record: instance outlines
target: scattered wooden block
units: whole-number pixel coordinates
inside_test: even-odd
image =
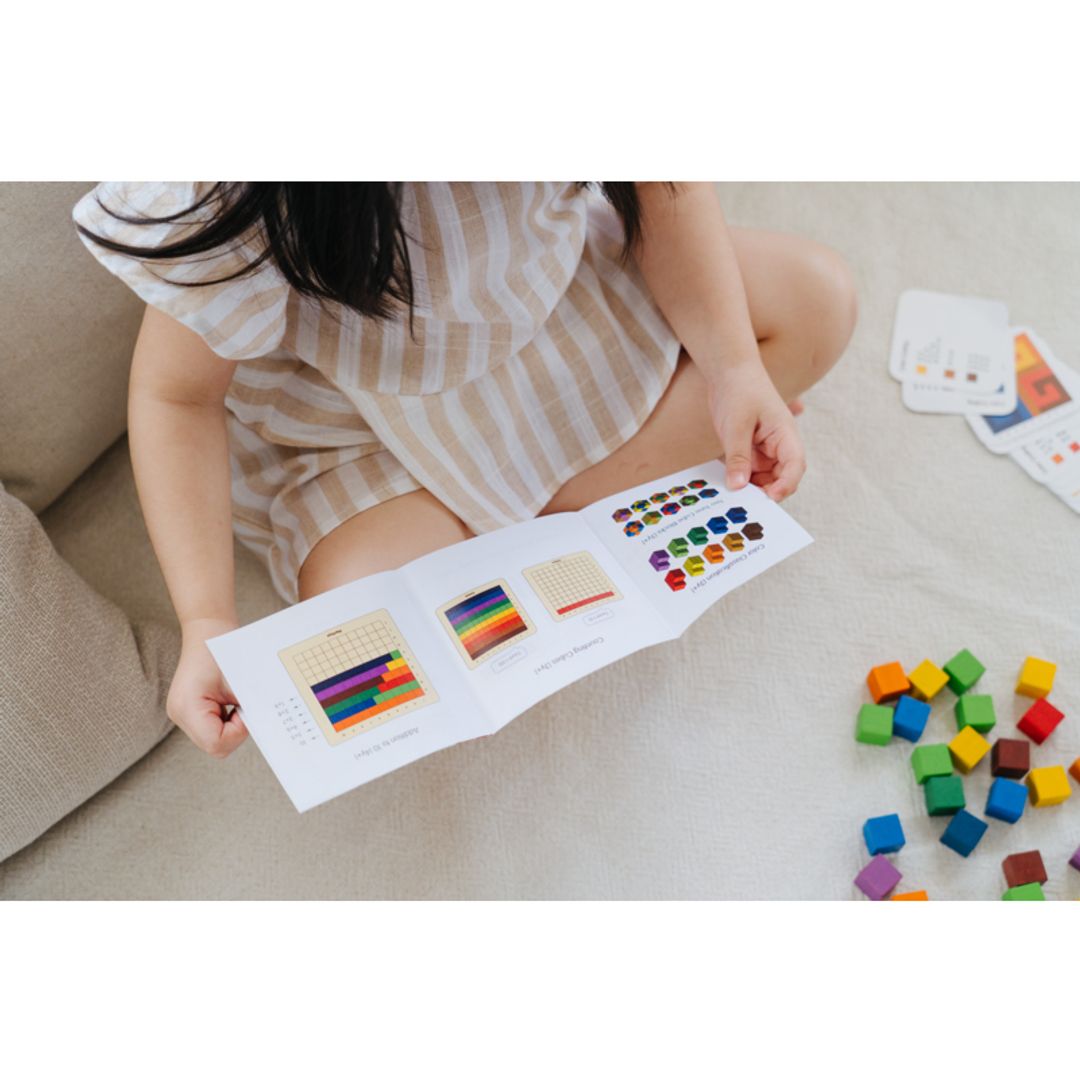
[[[969,651],[964,648],[942,666],[948,678],[949,687],[957,694],[965,693],[971,689],[986,670],[980,661]]]
[[[1027,779],[1032,805],[1038,807],[1057,805],[1067,800],[1072,793],[1064,767],[1057,765],[1033,769],[1029,772]]]
[[[911,686],[911,692],[913,696],[922,701],[930,701],[944,688],[948,681],[948,676],[944,671],[928,659],[924,659],[908,676]]]
[[[1048,879],[1041,853],[1037,850],[1010,855],[1004,859],[1002,865],[1007,884],[1011,888],[1032,883],[1045,884]]]
[[[963,727],[960,731],[948,745],[949,751],[958,770],[964,773],[970,773],[975,767],[991,749],[990,743],[972,726]]]
[[[1015,689],[1017,694],[1037,699],[1045,698],[1052,689],[1057,666],[1049,661],[1030,656],[1024,660]]]
[[[873,699],[876,704],[896,699],[910,689],[910,683],[899,661],[873,667],[867,677],[867,684]]]
[[[1030,743],[1024,740],[1001,738],[994,743],[991,760],[991,775],[1015,779],[1022,779],[1030,769]]]

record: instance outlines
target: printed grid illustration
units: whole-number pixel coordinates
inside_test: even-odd
[[[384,610],[354,620],[280,652],[278,654],[331,746],[377,726],[409,710],[432,704],[438,699],[389,613]]]
[[[982,418],[993,433],[1004,431],[1032,418],[1043,414],[1072,400],[1068,391],[1060,382],[1027,334],[1018,334],[1014,341],[1014,362],[1017,380],[1018,403],[1014,412],[1002,417],[986,416]]]
[[[590,552],[582,551],[527,568],[522,572],[555,621],[561,621],[594,607],[622,599],[621,594]]]
[[[437,613],[466,664],[472,668],[508,646],[535,632],[535,627],[514,596],[505,580],[497,580],[461,596],[438,609]]]

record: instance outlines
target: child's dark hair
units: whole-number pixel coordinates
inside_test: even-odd
[[[260,239],[261,251],[249,262],[233,273],[209,281],[174,283],[195,286],[230,281],[249,273],[271,258],[292,287],[302,295],[340,304],[367,317],[388,317],[400,304],[411,312],[414,298],[412,273],[399,204],[400,184],[384,182],[216,182],[191,205],[164,217],[128,217],[98,202],[115,219],[139,226],[179,222],[198,211],[201,227],[173,242],[153,248],[118,243],[78,225],[79,233],[106,249],[142,259],[176,260],[222,249],[254,232]],[[604,182],[599,187],[623,219],[626,258],[641,237],[641,210],[633,182]]]

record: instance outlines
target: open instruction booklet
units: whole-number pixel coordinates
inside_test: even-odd
[[[729,492],[718,460],[599,501],[580,511],[540,517],[436,551],[395,570],[369,576],[302,602],[207,643],[239,703],[242,720],[300,812],[440,749],[496,731],[537,702],[586,675],[643,647],[676,638],[720,597],[812,542],[805,530],[755,486]]]

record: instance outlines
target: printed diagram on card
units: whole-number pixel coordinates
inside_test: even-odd
[[[897,380],[909,380],[985,396],[996,393],[1009,375],[1008,312],[1006,305],[996,301],[912,289],[904,291],[898,303],[890,361],[890,372]]]
[[[583,551],[524,569],[523,574],[554,620],[561,621],[602,605],[621,600],[622,595],[591,553]]]
[[[474,668],[511,645],[515,645],[535,632],[535,626],[505,580],[500,579],[465,593],[439,608],[436,614],[462,659],[469,668]]]
[[[1077,377],[1055,359],[1047,346],[1029,328],[1017,327],[1014,331],[1014,356],[1018,401],[1014,411],[1004,416],[967,416],[968,423],[981,442],[995,453],[1006,453],[1077,413]]]
[[[279,652],[278,656],[329,744],[333,746],[407,712],[436,702],[438,698],[388,611],[382,610],[353,620]]]

